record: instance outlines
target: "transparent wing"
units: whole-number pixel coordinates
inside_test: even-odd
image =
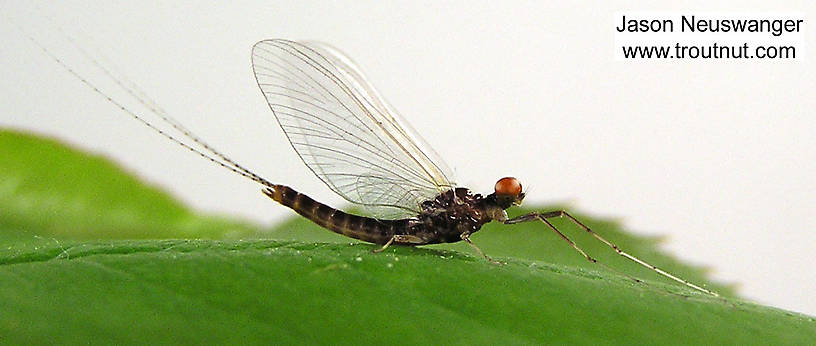
[[[307,166],[332,190],[350,202],[357,204],[377,216],[393,218],[414,215],[420,211],[420,204],[435,197],[454,185],[449,169],[425,143],[374,90],[351,61],[337,50],[323,44],[294,42],[283,40],[266,40],[256,43],[252,53],[253,68],[258,83],[279,123],[293,147]]]

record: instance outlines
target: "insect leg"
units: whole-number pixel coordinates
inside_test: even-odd
[[[691,283],[686,280],[682,279],[671,274],[634,256],[623,251],[616,245],[605,239],[565,211],[560,210],[543,213],[539,213],[535,212],[504,221],[504,223],[509,224],[538,220],[542,221],[552,230],[571,245],[574,249],[580,253],[591,262],[599,264],[608,269],[619,272],[599,262],[588,255],[569,239],[546,219],[558,217],[566,217],[585,231],[593,235],[594,237],[610,247],[620,255],[652,270],[663,276],[683,284],[696,290],[715,296],[720,296],[714,292]],[[640,280],[633,278],[635,280],[640,282]]]
[[[372,252],[377,253],[381,252],[388,248],[388,247],[394,243],[398,244],[415,245],[420,245],[428,243],[420,238],[416,236],[410,235],[393,235],[381,248],[372,250]]]
[[[492,263],[502,265],[507,263],[500,262],[494,260],[488,256],[470,240],[469,235],[471,234],[467,233],[463,233],[462,235],[461,233],[461,239],[468,243],[475,251],[481,255],[487,260]]]

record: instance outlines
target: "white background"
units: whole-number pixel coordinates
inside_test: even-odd
[[[264,38],[314,39],[334,44],[355,59],[379,89],[454,169],[461,184],[488,193],[497,178],[510,174],[522,179],[530,202],[568,202],[575,210],[623,220],[628,227],[641,234],[666,235],[665,249],[690,262],[711,267],[715,279],[740,284],[743,295],[778,307],[815,314],[816,263],[816,120],[816,76],[812,57],[797,61],[614,61],[614,12],[628,10],[748,12],[764,11],[813,13],[813,2],[706,1],[654,8],[647,2],[606,3],[566,8],[565,2],[460,3],[412,2],[239,2],[227,8],[195,2],[166,4],[71,2],[59,5],[2,4],[2,11],[59,54],[66,40],[46,28],[50,18],[95,55],[104,56],[175,116],[205,139],[274,182],[284,183],[338,207],[342,203],[305,168],[286,142],[254,81],[248,56],[253,43]],[[33,130],[111,157],[131,171],[163,187],[199,209],[234,214],[268,224],[294,214],[260,194],[258,186],[178,148],[132,120],[71,77],[4,19],[0,29],[3,47],[0,51],[0,125]],[[806,45],[816,44],[810,21],[803,25]],[[100,73],[88,73],[89,80],[101,79]]]

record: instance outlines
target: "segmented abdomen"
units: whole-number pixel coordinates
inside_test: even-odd
[[[408,226],[408,219],[390,220],[381,220],[349,214],[316,201],[309,197],[287,186],[281,185],[274,185],[273,189],[265,189],[263,192],[272,199],[292,209],[299,214],[319,225],[334,232],[353,238],[377,244],[384,244],[390,240],[394,234],[404,234]]]

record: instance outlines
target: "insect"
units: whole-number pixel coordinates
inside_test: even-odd
[[[87,54],[89,61],[166,123],[193,143],[188,143],[159,128],[102,91],[41,45],[42,50],[83,83],[123,111],[165,137],[215,163],[262,185],[264,194],[324,228],[349,237],[380,245],[374,252],[380,252],[393,245],[413,246],[464,241],[488,261],[496,263],[471,241],[470,236],[486,224],[492,222],[511,224],[537,221],[555,233],[590,262],[602,264],[590,256],[549,221],[554,218],[566,218],[623,256],[660,274],[694,289],[713,295],[717,294],[666,272],[627,253],[595,232],[564,210],[535,212],[509,219],[505,210],[522,202],[525,196],[521,183],[514,177],[499,178],[492,193],[483,196],[456,184],[448,167],[426,143],[375,90],[351,60],[337,50],[325,44],[273,39],[257,42],[252,49],[252,66],[257,83],[278,123],[294,149],[309,169],[334,192],[375,216],[369,217],[350,214],[323,204],[285,185],[273,183],[251,171],[214,148],[173,119],[143,93],[124,83]]]

